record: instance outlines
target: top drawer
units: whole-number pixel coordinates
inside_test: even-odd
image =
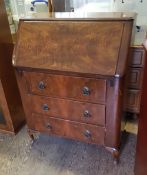
[[[106,94],[106,80],[102,79],[84,78],[80,77],[76,77],[59,75],[55,75],[42,73],[28,72],[24,72],[24,75],[27,81],[28,87],[29,92],[34,94],[47,96],[65,98],[69,98],[79,100],[92,102],[97,103],[103,103],[105,102]]]
[[[130,53],[131,65],[129,66],[134,67],[144,67],[145,54],[145,50],[142,48],[137,48],[133,47],[135,48],[131,48]]]

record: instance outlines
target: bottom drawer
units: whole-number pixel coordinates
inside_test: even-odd
[[[46,116],[46,115],[44,116],[32,113],[32,118],[29,124],[30,129],[36,130],[40,132],[45,132],[47,133],[65,137],[79,140],[84,141],[89,143],[104,144],[104,141],[105,131],[103,127],[99,127],[99,126],[81,123],[71,121],[60,119],[55,118]]]
[[[140,99],[141,97],[140,90],[127,90],[125,102],[125,108],[128,112],[139,113],[140,111]]]

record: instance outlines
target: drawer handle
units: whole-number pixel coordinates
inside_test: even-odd
[[[87,138],[91,138],[91,136],[92,136],[90,131],[88,130],[87,129],[84,133],[84,136]]]
[[[52,127],[50,123],[47,123],[46,126],[47,129],[52,129]]]
[[[38,84],[38,88],[41,90],[45,89],[45,83],[42,81],[41,80]]]
[[[43,104],[42,109],[45,111],[49,111],[49,109],[48,104]]]
[[[88,110],[86,110],[83,112],[83,116],[86,118],[92,117],[91,116]]]
[[[84,96],[86,96],[90,95],[90,89],[89,88],[85,86],[86,87],[83,87],[82,91]]]

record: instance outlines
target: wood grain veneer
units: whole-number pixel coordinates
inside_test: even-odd
[[[83,141],[90,143],[101,144],[109,150],[115,158],[119,158],[119,150],[121,135],[121,125],[123,101],[123,88],[125,72],[127,67],[127,57],[130,44],[131,34],[133,24],[133,20],[132,16],[120,16],[120,13],[96,13],[83,18],[78,16],[70,18],[56,18],[57,13],[53,13],[50,17],[42,19],[25,19],[20,22],[18,33],[18,38],[13,56],[13,64],[15,68],[18,83],[26,116],[29,134],[34,139],[34,132],[44,132],[49,134],[53,134]],[[83,110],[88,112],[88,120],[83,114]],[[63,13],[61,16],[68,15]]]

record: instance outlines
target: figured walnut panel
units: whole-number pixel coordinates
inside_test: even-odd
[[[90,22],[76,21],[48,21],[36,22],[30,21],[28,22],[21,22],[19,30],[18,42],[16,48],[17,52],[14,54],[14,58],[13,63],[15,66],[28,67],[47,69],[54,70],[66,71],[84,73],[89,73],[105,75],[115,75],[118,59],[119,52],[124,25],[124,22],[115,21],[111,22],[105,21]]]

